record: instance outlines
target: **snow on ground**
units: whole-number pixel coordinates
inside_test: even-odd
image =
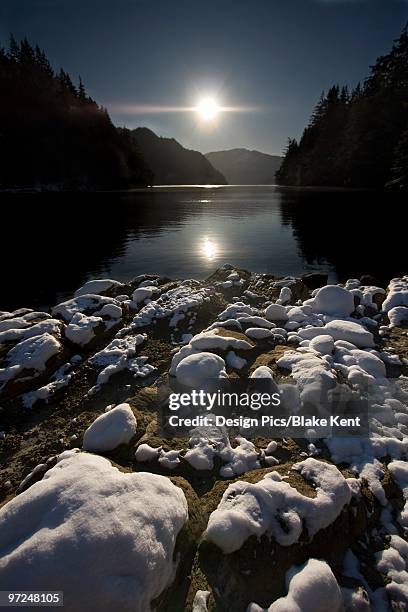
[[[210,595],[210,591],[198,590],[196,593],[193,601],[192,612],[207,612],[208,608],[207,607],[208,599]]]
[[[170,372],[180,383],[202,388],[208,378],[227,377],[226,365],[239,375],[242,368],[252,365],[253,348],[259,351],[260,345],[253,341],[268,337],[271,345],[286,344],[277,361],[278,375],[290,375],[292,384],[280,386],[283,404],[295,414],[305,407],[318,406],[324,393],[334,398],[339,386],[351,402],[361,402],[369,407],[370,436],[346,438],[331,437],[324,440],[334,463],[346,463],[355,477],[345,480],[335,466],[309,458],[294,466],[305,478],[312,481],[317,494],[315,498],[306,498],[273,471],[257,483],[237,482],[229,486],[208,524],[207,537],[225,552],[237,550],[250,535],[267,534],[286,546],[299,541],[304,524],[310,537],[334,521],[351,496],[359,495],[361,482],[365,481],[382,507],[382,530],[391,537],[389,547],[377,553],[377,568],[390,581],[385,587],[372,591],[359,579],[365,588],[341,589],[345,609],[367,610],[367,595],[375,612],[386,610],[387,593],[403,606],[407,601],[407,550],[399,534],[408,527],[408,476],[406,460],[408,456],[408,388],[402,375],[397,379],[386,378],[390,367],[403,366],[403,360],[380,338],[387,339],[392,329],[407,320],[408,277],[391,280],[387,294],[379,287],[362,285],[357,279],[350,279],[344,286],[330,285],[314,291],[310,300],[295,300],[297,279],[284,279],[271,284],[282,291],[274,304],[265,296],[256,296],[257,308],[246,303],[248,296],[236,297],[202,333],[184,335],[174,352]],[[131,304],[127,295],[111,298],[96,294],[118,286],[102,287],[103,281],[96,285],[85,284],[73,298],[54,308],[53,315],[63,318],[67,325],[43,313],[22,310],[0,314],[0,342],[18,342],[5,354],[0,371],[0,385],[30,369],[35,375],[45,371],[49,359],[61,350],[60,334],[63,328],[86,345],[100,322],[106,328],[117,324]],[[211,299],[211,290],[194,281],[185,281],[159,296],[158,281],[143,277],[133,295],[133,306],[139,309],[129,327],[123,328],[112,342],[87,361],[98,370],[97,384],[89,393],[95,392],[115,373],[126,369],[143,378],[155,369],[136,353],[147,335],[130,335],[136,329],[163,321],[176,332],[180,323],[190,332],[197,316],[197,309]],[[258,451],[250,440],[238,436],[234,449],[226,432],[198,430],[190,431],[189,450],[165,450],[141,444],[134,453],[137,462],[157,461],[160,466],[171,471],[186,461],[196,470],[211,470],[220,463],[220,477],[233,478],[266,464],[275,465],[276,442],[270,442],[263,451]],[[102,439],[101,451],[130,439],[134,430],[129,413],[115,417],[119,406],[97,418],[89,430],[98,429],[96,438]],[[297,568],[288,580],[288,595],[272,604],[269,610],[307,611],[308,594],[302,595],[302,574],[309,576],[308,566],[321,561],[310,560],[303,569]],[[31,407],[39,399],[48,399],[58,388],[69,383],[73,374],[73,359],[54,373],[47,384],[22,396],[24,404]],[[392,478],[402,491],[406,507],[398,513],[388,500],[381,482],[386,473],[385,458]],[[117,580],[124,584],[121,608],[127,609],[127,588],[137,591],[146,588],[126,579],[125,567]],[[62,506],[61,513],[69,524],[61,534],[77,537],[70,514]],[[252,376],[270,377],[275,385],[275,373],[265,365],[254,370]],[[319,579],[327,573],[321,587],[322,591],[331,584],[331,578],[322,565],[312,573]],[[311,434],[307,450],[310,456],[320,454],[319,445]],[[9,548],[15,557],[31,554],[31,547]],[[126,476],[107,477],[109,491],[113,482],[124,483]],[[238,275],[225,281],[233,286],[242,279]],[[330,608],[336,609],[337,595],[331,594]],[[65,495],[65,482],[54,479]],[[258,289],[267,291],[266,282],[260,280]],[[46,531],[45,545],[55,535]],[[127,531],[123,541],[138,535]],[[48,505],[41,520],[47,525]],[[92,469],[78,464],[80,473]],[[119,498],[127,486],[119,484]],[[43,498],[52,499],[52,492],[47,490]],[[105,505],[116,504],[108,495]],[[228,335],[225,329],[242,332]],[[87,577],[93,568],[85,567]],[[34,485],[25,493],[35,492]],[[79,509],[86,502],[80,498]],[[100,565],[109,561],[97,559]],[[260,609],[253,603],[252,611]],[[103,580],[94,576],[90,580]]]
[[[7,330],[0,332],[0,344],[10,342],[19,342],[26,339],[46,333],[53,335],[60,335],[63,324],[58,320],[49,318],[34,324],[32,326],[28,320],[24,322],[28,324],[21,327],[13,327],[13,325],[9,326]],[[11,320],[10,322],[12,325],[15,320]]]
[[[35,377],[46,369],[46,365],[49,359],[59,353],[62,348],[61,342],[47,332],[40,335],[28,338],[20,342],[10,349],[6,355],[4,368],[0,369],[0,391],[8,381],[13,379],[25,370],[33,370],[34,374],[28,375],[23,379]]]
[[[221,331],[217,327],[200,333],[191,338],[188,344],[181,347],[179,351],[173,357],[169,373],[178,378],[177,372],[184,371],[185,366],[179,370],[179,366],[185,359],[190,358],[187,364],[195,364],[198,374],[199,379],[204,381],[206,377],[211,377],[218,378],[216,371],[220,371],[225,368],[225,364],[218,370],[215,364],[217,363],[221,366],[222,358],[214,354],[214,359],[206,358],[205,355],[210,355],[207,351],[216,350],[224,351],[235,350],[249,350],[253,348],[253,344],[243,339],[230,336],[223,336]],[[209,368],[210,360],[215,369],[207,372],[200,369],[205,360]],[[201,354],[205,354],[203,358],[197,357]],[[215,374],[211,374],[214,370]],[[223,373],[221,377],[225,377]]]
[[[136,353],[137,347],[141,345],[147,337],[142,334],[138,334],[133,336],[126,336],[122,338],[116,338],[109,343],[105,348],[98,352],[89,359],[90,365],[103,368],[99,373],[97,380],[96,386],[91,389],[89,393],[93,394],[99,390],[101,386],[107,382],[112,375],[124,370],[128,370],[136,377],[144,378],[157,369],[152,365],[147,363],[147,357],[141,356],[136,357]]]
[[[83,443],[84,450],[92,452],[105,451],[109,451],[114,449],[121,444],[127,444],[136,433],[137,425],[136,419],[132,410],[128,403],[123,403],[100,415],[87,429],[84,434]]]
[[[407,542],[397,535],[391,535],[390,540],[390,546],[376,554],[377,564],[377,568],[382,574],[386,576],[388,582],[385,587],[386,594],[395,602],[399,602],[392,607],[395,609],[406,610],[408,602],[408,546]],[[380,594],[383,589],[379,589]]]
[[[169,318],[169,327],[176,328],[179,322],[186,319],[194,319],[194,315],[191,311],[195,310],[204,303],[210,300],[210,290],[201,287],[199,283],[187,280],[182,282],[179,286],[161,294],[156,300],[153,300],[141,308],[134,318],[130,326],[131,329],[137,329],[152,324],[154,321],[166,318]]]
[[[344,612],[341,590],[331,569],[327,563],[321,560],[314,559],[310,559],[302,566],[298,567],[294,566],[286,573],[286,585],[288,590],[288,594],[272,603],[266,610],[261,608],[255,604],[250,604],[246,612],[329,612]]]
[[[269,472],[262,480],[255,484],[239,481],[232,484],[227,488],[217,509],[210,515],[206,532],[206,538],[218,546],[226,555],[238,550],[251,534],[259,537],[265,533],[276,539],[279,544],[288,546],[298,541],[305,526],[310,538],[334,521],[351,498],[350,488],[342,475],[334,465],[321,462],[313,458],[309,458],[293,466],[302,476],[313,483],[316,491],[316,498],[305,497],[281,478],[277,472]]]
[[[58,391],[68,385],[72,379],[74,374],[72,370],[75,364],[72,360],[69,362],[64,364],[53,373],[50,378],[48,383],[37,389],[26,393],[22,397],[23,406],[31,409],[38,400],[42,400],[46,402]]]
[[[219,472],[221,477],[229,478],[260,468],[259,455],[253,443],[241,436],[236,437],[237,446],[234,449],[231,445],[227,432],[221,428],[213,427],[210,431],[200,428],[193,431],[193,434],[189,441],[190,448],[184,456],[184,459],[197,470],[212,470],[214,466],[214,460],[216,456],[221,460],[222,464]]]
[[[148,300],[156,293],[160,291],[156,285],[147,285],[142,287],[137,288],[132,294],[132,298],[131,307],[134,308],[138,308],[139,304],[140,304]]]
[[[60,315],[69,324],[76,313],[88,314],[94,314],[96,310],[100,310],[105,304],[110,304],[121,305],[116,299],[110,297],[102,296],[95,294],[82,294],[59,304],[52,309],[52,316]]]
[[[398,485],[402,491],[405,502],[404,510],[403,508],[398,519],[401,525],[404,529],[408,530],[408,464],[406,461],[394,460],[388,464],[388,468],[393,478]]]
[[[0,589],[14,590],[23,587],[28,590],[62,590],[64,594],[64,609],[69,610],[94,610],[144,612],[151,610],[151,603],[174,579],[176,564],[173,557],[177,535],[188,520],[187,504],[183,492],[165,477],[147,473],[122,473],[105,458],[73,451],[65,452],[59,456],[57,465],[49,470],[41,480],[13,499],[0,510]]]

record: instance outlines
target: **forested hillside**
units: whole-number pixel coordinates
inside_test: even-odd
[[[0,188],[82,189],[117,188],[149,184],[150,172],[136,149],[127,129],[118,130],[112,123],[106,109],[99,106],[86,92],[82,81],[76,86],[64,70],[55,73],[43,51],[37,45],[34,49],[26,39],[18,43],[12,37],[9,50],[0,49]]]
[[[388,54],[378,58],[364,84],[359,84],[350,92],[347,87],[332,86],[327,93],[323,93],[299,142],[294,139],[289,140],[282,165],[276,176],[278,183],[289,185],[306,185],[380,188],[386,186],[406,189],[408,185],[408,33],[406,28]]]

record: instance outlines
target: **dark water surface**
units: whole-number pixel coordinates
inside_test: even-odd
[[[331,281],[371,273],[383,281],[407,271],[407,217],[405,200],[393,194],[360,192],[301,190],[272,187],[189,187],[157,188],[129,192],[85,194],[65,193],[1,194],[0,231],[0,310],[23,306],[44,307],[68,296],[89,278],[106,277],[127,281],[141,273],[156,273],[177,278],[203,278],[226,262],[246,269],[278,275],[298,275],[307,271],[328,271]]]

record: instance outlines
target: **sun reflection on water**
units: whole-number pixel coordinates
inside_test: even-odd
[[[205,237],[201,247],[201,250],[203,254],[206,259],[211,260],[216,256],[217,252],[217,245],[211,240],[207,237]]]

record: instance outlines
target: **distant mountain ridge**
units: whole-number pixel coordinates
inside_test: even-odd
[[[281,157],[267,154],[254,150],[250,150],[243,148],[237,148],[229,150],[219,151],[207,153],[205,156],[216,169],[224,175],[229,184],[276,184],[275,173],[279,170],[282,159]]]
[[[153,184],[227,184],[226,180],[222,173],[215,169],[207,158],[199,152],[185,148],[173,138],[158,137],[151,129],[140,127],[131,131],[132,137],[143,158],[153,173]]]

